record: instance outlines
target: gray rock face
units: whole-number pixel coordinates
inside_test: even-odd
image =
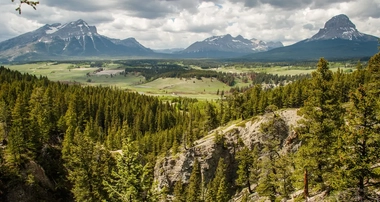
[[[323,29],[319,29],[321,30],[307,41],[319,40],[338,39],[365,41],[375,40],[375,37],[368,35],[362,33],[357,30],[355,25],[354,25],[346,15],[340,14],[342,15],[339,15],[335,16],[325,23],[325,25]]]
[[[219,134],[223,134],[225,144],[215,143],[215,131],[211,131],[208,136],[196,141],[195,142],[193,147],[185,149],[181,148],[180,152],[176,154],[169,154],[157,160],[154,170],[154,177],[158,184],[158,189],[161,189],[165,187],[173,186],[177,181],[181,181],[186,184],[189,180],[194,160],[197,159],[200,164],[203,181],[207,184],[214,176],[217,165],[220,158],[223,158],[227,166],[227,176],[232,176],[236,175],[237,165],[235,154],[240,149],[238,146],[238,138],[242,140],[245,146],[250,147],[254,144],[263,141],[259,126],[270,119],[273,114],[267,114],[252,121],[249,121],[242,126],[242,124],[236,125],[232,125],[226,128],[217,128]],[[288,134],[284,134],[283,141],[281,148],[280,154],[297,148],[299,145],[296,139],[296,134],[292,131],[292,126],[295,126],[300,118],[297,114],[297,109],[280,110],[278,113],[284,120],[289,127],[289,130]]]

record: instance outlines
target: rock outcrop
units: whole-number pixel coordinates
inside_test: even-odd
[[[196,158],[200,164],[203,181],[206,184],[213,178],[219,159],[223,157],[227,167],[227,176],[232,177],[236,175],[237,165],[235,158],[235,154],[239,149],[238,140],[242,141],[245,146],[250,146],[255,143],[261,141],[260,125],[270,119],[273,113],[269,113],[262,116],[255,117],[251,120],[242,122],[225,127],[221,127],[215,130],[209,132],[209,135],[195,142],[193,147],[187,149],[181,148],[177,154],[169,154],[157,160],[155,167],[154,177],[158,184],[159,191],[165,187],[172,187],[178,181],[182,181],[182,183],[188,183],[192,169],[193,162]],[[297,109],[288,109],[275,112],[284,119],[289,129],[286,135],[284,133],[284,140],[282,144],[281,150],[284,151],[297,147],[297,142],[295,141],[296,135],[292,129],[300,118],[297,114]],[[217,132],[222,137],[223,141],[215,142],[215,134]]]

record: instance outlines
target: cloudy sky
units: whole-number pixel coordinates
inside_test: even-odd
[[[372,35],[380,36],[380,0],[41,0],[36,11],[26,5],[22,5],[22,12],[21,16],[15,10],[18,0],[13,3],[9,0],[0,0],[0,11],[3,15],[0,19],[0,42],[38,28],[45,24],[64,23],[84,19],[88,24],[97,26],[98,33],[109,37],[122,39],[133,37],[145,46],[154,49],[177,48],[185,48],[196,41],[201,41],[210,36],[230,34],[234,36],[240,35],[249,39],[254,38],[269,41],[280,41],[287,45],[310,37],[323,27],[325,22],[334,16],[340,14],[346,14],[361,32]]]

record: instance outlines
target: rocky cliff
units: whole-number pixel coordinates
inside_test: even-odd
[[[195,142],[193,147],[185,149],[186,148],[181,148],[177,154],[170,154],[158,159],[156,163],[154,176],[160,190],[166,187],[171,187],[179,180],[186,184],[188,182],[194,161],[196,158],[200,163],[201,171],[204,183],[206,184],[212,179],[219,160],[220,158],[224,158],[227,165],[227,171],[229,176],[232,177],[236,175],[237,165],[235,158],[235,154],[240,148],[238,141],[249,147],[254,144],[261,141],[260,125],[268,121],[274,113],[269,113],[262,116],[256,117],[249,121],[245,121],[222,128],[219,128],[209,133],[209,135]],[[298,142],[293,140],[297,139],[293,129],[297,122],[300,118],[297,114],[297,109],[286,109],[277,112],[280,117],[285,120],[286,124],[288,127],[286,134],[283,134],[283,139],[280,153],[282,153],[298,147]],[[223,141],[220,140],[216,142],[216,133],[222,137]],[[237,194],[232,201],[240,201],[239,193]],[[251,199],[254,200],[255,195],[251,195]]]

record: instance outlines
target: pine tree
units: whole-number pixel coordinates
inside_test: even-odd
[[[229,194],[228,193],[228,186],[226,181],[226,177],[224,175],[220,180],[220,181],[216,197],[216,201],[221,202],[228,202],[230,198]]]
[[[321,58],[318,63],[317,70],[312,73],[312,77],[309,88],[310,89],[309,96],[303,108],[298,112],[305,118],[298,123],[302,126],[297,129],[301,140],[302,144],[297,152],[298,156],[298,165],[299,173],[303,173],[306,168],[310,173],[309,180],[312,186],[318,190],[325,190],[332,182],[330,176],[334,176],[333,170],[336,165],[337,159],[336,155],[337,151],[337,133],[341,128],[343,124],[343,114],[344,110],[339,102],[339,98],[333,90],[333,74],[331,70],[329,70],[328,63],[325,59]]]
[[[114,171],[112,171],[110,178],[103,181],[103,183],[106,187],[106,189],[112,201],[152,201],[152,195],[151,190],[152,180],[151,167],[149,163],[145,165],[142,164],[140,159],[139,154],[132,144],[132,143],[128,138],[123,144],[123,148],[121,154],[117,156],[116,163],[116,167]]]
[[[197,202],[201,200],[202,186],[201,172],[199,163],[197,159],[195,159],[193,164],[193,168],[190,176],[189,183],[187,187],[186,194],[186,201],[193,202]]]
[[[342,179],[338,187],[342,190],[353,188],[358,191],[357,192],[358,197],[351,195],[352,199],[357,198],[357,201],[366,201],[370,191],[368,188],[372,186],[374,182],[380,179],[377,166],[375,165],[379,163],[378,157],[380,154],[380,150],[378,145],[380,145],[380,134],[378,130],[378,126],[380,122],[380,118],[377,113],[380,109],[380,106],[377,100],[377,87],[376,83],[380,82],[376,79],[370,79],[370,82],[358,88],[350,94],[350,104],[348,108],[348,113],[346,130],[342,134],[342,138],[340,158],[342,165],[346,168],[339,177]],[[369,70],[371,71],[371,77],[377,77],[380,71],[374,71],[373,64],[371,62],[375,60],[371,58],[369,65],[373,65]],[[373,57],[380,57],[379,54]]]
[[[0,101],[0,127],[2,132],[0,136],[0,139],[1,141],[7,139],[9,132],[9,130],[11,122],[11,115],[9,111],[9,108],[4,101]]]
[[[258,160],[259,156],[259,149],[257,145],[256,144],[252,151],[247,148],[248,147],[244,147],[239,151],[238,152],[236,158],[238,161],[238,166],[236,184],[244,188],[244,187],[248,187],[249,193],[253,193],[253,190],[251,189],[251,185],[257,183],[259,178],[259,164]]]
[[[35,158],[33,149],[35,148],[30,140],[31,136],[31,132],[29,126],[27,106],[27,102],[22,94],[19,94],[11,114],[12,121],[10,130],[8,136],[8,145],[6,151],[6,157],[7,162],[14,166],[19,166],[23,161]]]
[[[70,153],[63,156],[65,162],[65,166],[68,171],[68,178],[73,185],[72,192],[77,201],[94,201],[109,200],[106,191],[102,182],[105,176],[109,175],[109,164],[112,164],[109,151],[99,144],[93,143],[90,138],[87,129],[84,133],[80,132],[79,127],[77,127],[74,133],[73,143],[69,145],[70,149]]]
[[[257,187],[257,191],[260,195],[269,197],[271,201],[275,200],[278,194],[284,195],[283,197],[287,198],[288,190],[289,183],[285,183],[290,180],[289,179],[290,172],[287,167],[282,163],[281,168],[279,164],[281,162],[280,159],[285,157],[280,156],[279,152],[282,147],[284,139],[288,136],[288,127],[285,121],[278,115],[274,113],[274,116],[267,122],[261,124],[260,129],[262,135],[260,136],[262,144],[262,151],[261,149],[262,156],[260,168],[260,179]],[[281,193],[279,188],[284,188]]]
[[[174,190],[173,193],[174,197],[173,202],[183,202],[185,201],[183,191],[184,191],[182,182],[181,181],[177,181],[174,186]]]
[[[226,181],[226,165],[223,158],[220,158],[216,169],[214,178],[209,182],[207,193],[206,201],[211,201],[209,202],[216,201],[228,201],[229,196],[228,191],[228,185]]]

